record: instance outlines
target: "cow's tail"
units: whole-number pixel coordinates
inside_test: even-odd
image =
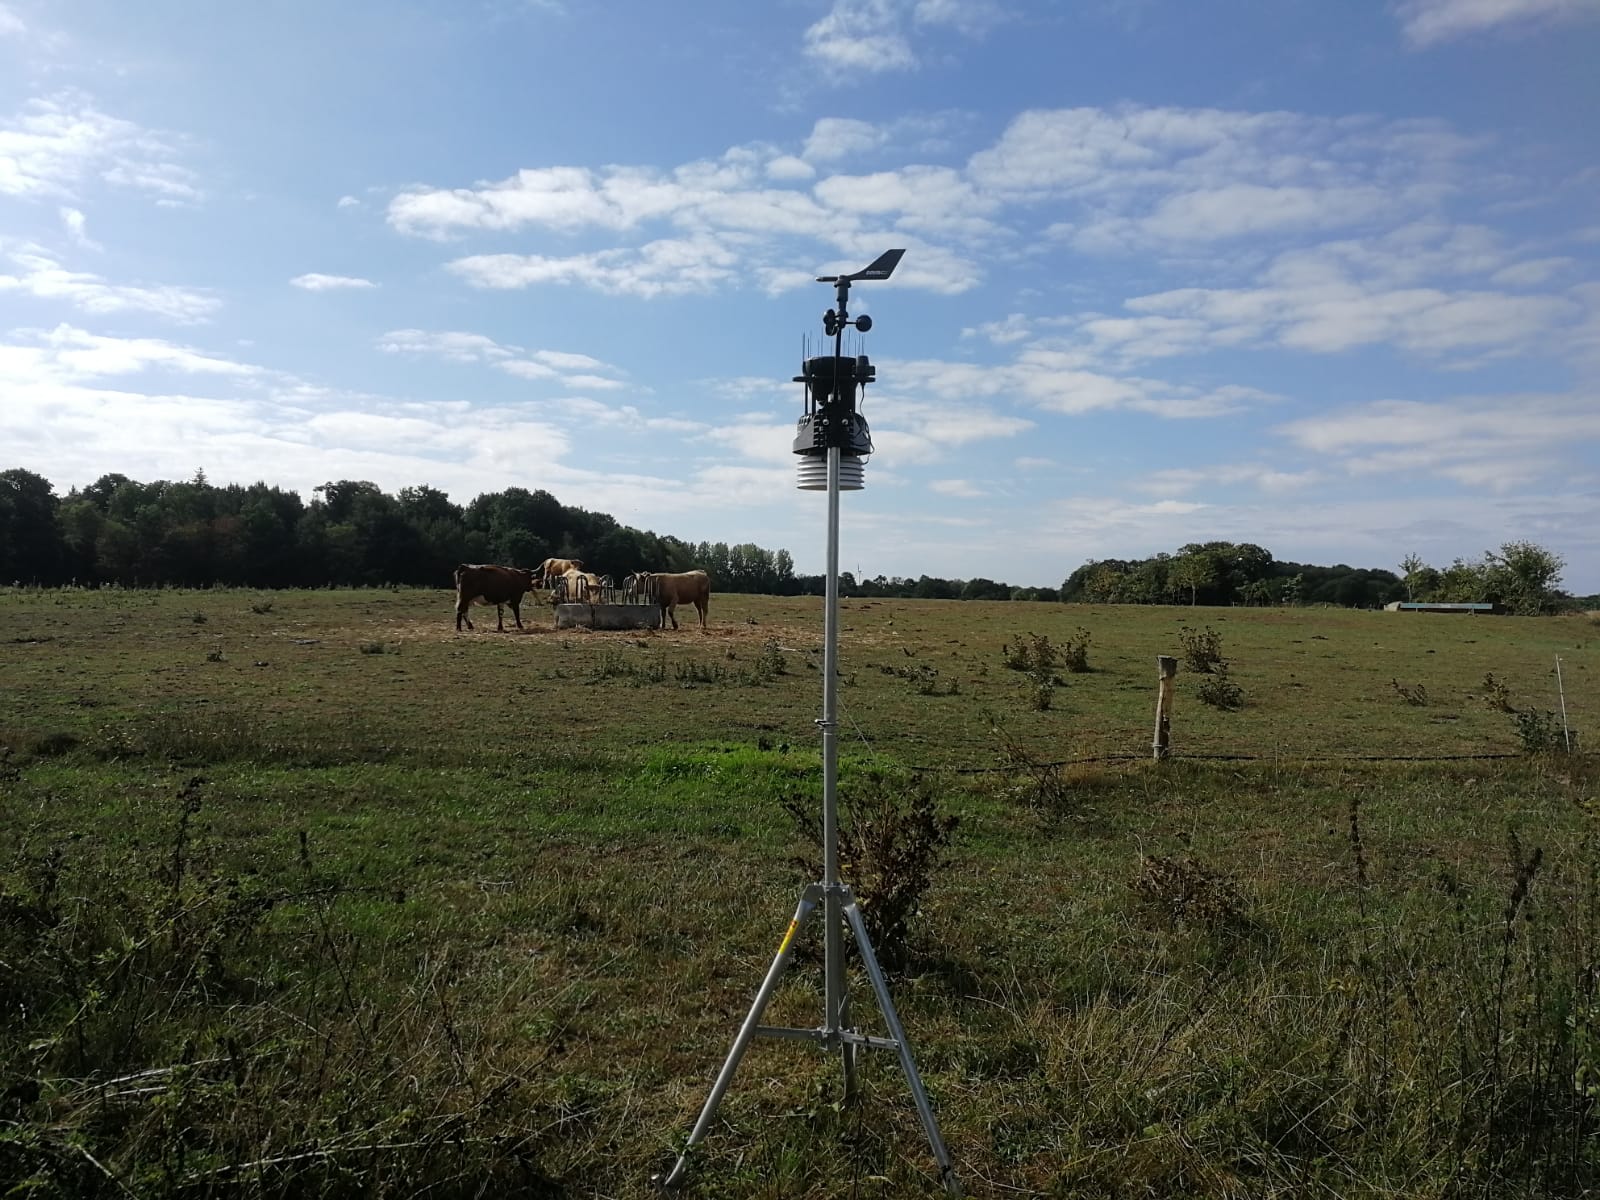
[[[466,564],[460,564],[455,567],[453,574],[455,585],[459,588],[463,576],[468,568]]]

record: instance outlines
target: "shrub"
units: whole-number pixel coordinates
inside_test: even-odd
[[[1035,711],[1047,711],[1051,706],[1053,690],[1057,683],[1055,668],[1062,663],[1062,650],[1051,643],[1048,637],[1031,634],[1019,635],[1014,643],[1008,640],[1002,648],[1003,660],[1008,668],[1026,672],[1031,682],[1030,705]],[[1079,630],[1082,635],[1080,648],[1083,664],[1083,669],[1087,669],[1087,631]],[[1068,665],[1069,670],[1079,669]],[[1077,643],[1069,643],[1069,648]]]
[[[220,663],[225,661],[225,657],[223,651],[219,648],[214,648],[207,653],[206,657],[206,661],[212,663]]]
[[[367,655],[379,655],[391,652],[389,648],[384,642],[377,641],[375,642],[363,642],[359,644],[360,653]]]
[[[1059,649],[1053,645],[1048,636],[1030,634],[1018,635],[1015,641],[1008,640],[1002,647],[1003,661],[1008,668],[1032,674],[1042,670],[1053,670],[1058,663]]]
[[[957,816],[941,813],[933,783],[925,777],[909,779],[874,772],[840,789],[839,857],[842,876],[851,884],[876,955],[886,971],[903,971],[911,961],[909,936],[924,899],[942,865],[958,821]],[[820,878],[821,822],[815,799],[792,795],[781,802],[800,832],[818,850],[818,858],[794,860],[812,879]]]
[[[207,616],[203,611],[195,610],[191,615],[191,621],[195,624],[203,624],[207,623]]]
[[[1088,654],[1091,638],[1090,632],[1085,628],[1080,627],[1073,636],[1067,639],[1060,649],[1060,663],[1069,673],[1084,673],[1089,671]]]
[[[1228,663],[1222,652],[1221,635],[1210,626],[1198,631],[1186,625],[1180,628],[1179,638],[1183,649],[1184,663],[1187,669],[1193,672],[1208,674],[1226,670]]]
[[[1556,713],[1529,708],[1511,711],[1511,716],[1524,753],[1530,755],[1561,752],[1576,749],[1578,742],[1577,732],[1565,727]]]
[[[1226,711],[1233,711],[1242,708],[1244,704],[1244,696],[1241,688],[1229,676],[1227,665],[1223,662],[1201,681],[1197,689],[1198,698],[1205,704]]]
[[[265,615],[271,612],[273,608],[273,601],[265,599],[260,599],[251,602],[249,607],[251,612],[258,615]]]

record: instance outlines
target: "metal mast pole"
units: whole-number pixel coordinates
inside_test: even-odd
[[[838,847],[837,746],[838,581],[840,509],[840,447],[829,446],[826,461],[827,529],[826,544],[823,667],[823,707],[821,720],[823,783],[823,869],[825,982],[824,1009],[824,1037],[830,1044],[838,1032],[848,1027],[848,1019],[842,933],[843,926]],[[835,364],[840,361],[849,282],[841,279],[836,288],[839,322],[835,332]],[[853,1091],[853,1056],[849,1047],[843,1048],[847,1098]],[[833,399],[837,402],[843,384],[835,374]]]

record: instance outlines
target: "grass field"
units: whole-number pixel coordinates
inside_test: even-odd
[[[532,604],[528,630],[456,632],[446,592],[0,592],[0,1195],[640,1196],[686,1134],[793,907],[811,850],[786,807],[818,795],[820,601],[713,596],[711,629],[632,634],[557,633]],[[1600,826],[1593,755],[1527,754],[1510,708],[1556,711],[1559,655],[1569,723],[1589,745],[1600,716],[1600,627],[1591,618],[1455,618],[1328,610],[1200,609],[845,600],[842,615],[843,793],[863,822],[923,788],[960,822],[913,925],[894,992],[963,1183],[976,1196],[1580,1196],[1600,1185]],[[838,1107],[836,1063],[797,1044],[756,1043],[683,1192],[691,1197],[934,1195],[930,1156],[892,1060],[868,1061],[860,1105]],[[1148,761],[1157,654],[1179,654],[1182,626],[1217,630],[1245,707],[1225,712],[1197,701],[1204,676],[1180,670],[1171,763]],[[1006,666],[1006,646],[1032,633],[1065,642],[1087,630],[1089,671],[1033,679]],[[785,983],[770,1019],[809,1027],[821,1019],[814,954]]]

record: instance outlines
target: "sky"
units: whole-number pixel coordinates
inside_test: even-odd
[[[907,250],[892,279],[855,285],[851,312],[875,319],[860,343],[879,371],[863,405],[876,442],[863,491],[843,497],[842,568],[864,575],[980,576],[1053,587],[1088,559],[1143,557],[1203,540],[1255,541],[1283,560],[1392,569],[1411,552],[1438,566],[1527,538],[1564,556],[1569,591],[1600,588],[1600,0],[719,0],[669,5],[653,0],[287,0],[247,5],[148,0],[0,0],[0,466],[35,470],[63,492],[104,475],[275,484],[302,492],[339,478],[441,488],[457,502],[517,485],[664,535],[788,548],[802,573],[823,568],[825,498],[794,489],[799,364],[834,293],[814,276],[859,269],[889,247]]]

